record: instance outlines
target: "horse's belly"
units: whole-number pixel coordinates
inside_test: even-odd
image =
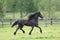
[[[23,24],[27,26],[32,26],[32,24],[26,23],[28,24]]]

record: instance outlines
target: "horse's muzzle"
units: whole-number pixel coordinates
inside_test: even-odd
[[[41,18],[42,21],[44,18]]]

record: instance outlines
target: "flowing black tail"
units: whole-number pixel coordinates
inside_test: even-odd
[[[18,24],[18,20],[14,22],[11,27],[13,27]]]

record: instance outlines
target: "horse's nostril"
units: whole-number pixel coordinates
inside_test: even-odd
[[[45,19],[43,18],[42,16],[41,20]]]
[[[40,19],[43,20],[43,19],[44,18]]]

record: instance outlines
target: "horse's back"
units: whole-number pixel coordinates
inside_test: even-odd
[[[19,19],[19,23],[22,24],[24,24],[28,22],[28,20],[26,19]]]

